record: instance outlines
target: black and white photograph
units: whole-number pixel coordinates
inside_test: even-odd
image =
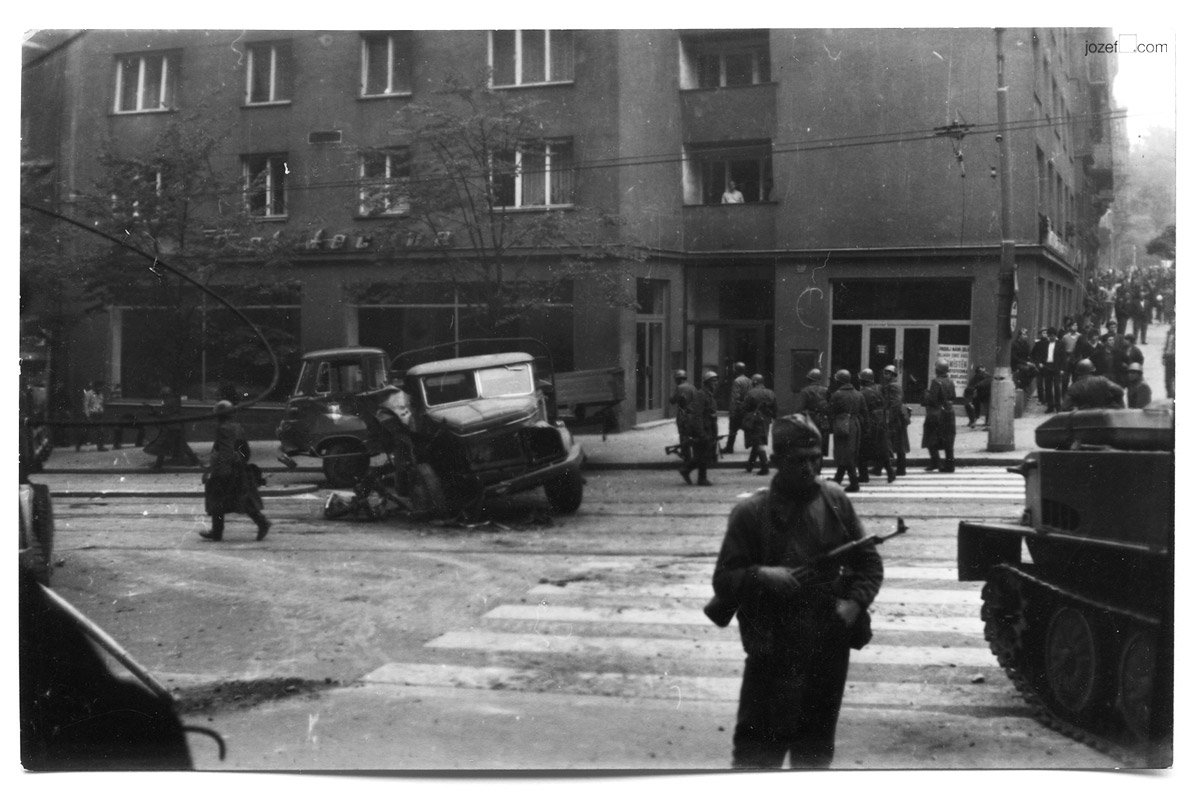
[[[565,779],[631,775],[656,794],[735,772],[788,791],[777,770],[820,771],[823,791],[848,778],[955,780],[956,792],[988,793],[1008,777],[1098,788],[1128,772],[1168,781],[1188,757],[1177,738],[1176,607],[1175,511],[1177,55],[1188,47],[1167,18],[1082,8],[1014,15],[838,17],[840,26],[789,14],[585,14],[423,11],[420,26],[379,5],[352,29],[302,14],[282,29],[286,15],[188,14],[188,24],[88,13],[78,26],[21,29],[19,260],[19,578],[16,602],[21,776],[241,774],[249,791],[318,791],[331,776],[434,777],[455,792],[490,791],[457,778]],[[563,792],[627,791],[586,781]]]

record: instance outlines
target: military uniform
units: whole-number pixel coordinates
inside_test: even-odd
[[[907,409],[903,401],[903,389],[894,377],[888,377],[886,372],[883,382],[880,386],[887,412],[887,427],[892,451],[895,457],[896,476],[906,475],[906,461],[910,446],[908,431],[909,422]]]
[[[732,383],[729,413],[729,425],[728,438],[723,452],[729,453],[733,452],[738,431],[743,429],[744,406],[745,398],[752,386],[752,380],[743,373],[739,373]],[[748,439],[745,445],[750,446]]]
[[[860,481],[869,482],[868,467],[877,465],[886,471],[889,483],[895,480],[892,449],[885,400],[880,385],[863,381],[860,393],[863,398],[866,414],[860,453],[859,469]]]
[[[779,768],[789,757],[792,768],[828,768],[833,760],[836,730],[849,662],[850,626],[837,607],[839,602],[854,601],[864,615],[881,587],[883,564],[873,545],[853,551],[840,566],[832,563],[816,565],[794,591],[779,592],[768,573],[779,568],[801,568],[819,555],[847,541],[864,538],[864,530],[842,488],[817,478],[810,484],[794,490],[781,471],[769,486],[737,505],[731,513],[713,576],[713,586],[718,599],[737,602],[740,634],[746,658],[733,743],[733,766],[741,768]],[[787,459],[787,451],[780,448],[781,424],[805,418],[795,415],[775,423],[776,454]],[[819,454],[816,429],[810,429],[807,452]]]
[[[834,482],[839,484],[844,473],[849,473],[849,491],[854,492],[859,490],[858,464],[862,433],[863,422],[866,415],[866,408],[861,394],[850,382],[840,384],[836,391],[831,393],[829,401],[829,413],[833,423],[834,434],[833,441],[833,455],[836,468]],[[846,433],[839,436],[839,427],[844,426]]]
[[[694,470],[698,471],[698,485],[710,485],[707,476],[707,469],[716,464],[718,456],[717,409],[714,391],[715,381],[707,381],[688,404],[681,434],[688,440],[690,450],[689,455],[680,471],[686,482],[691,483],[690,473]]]
[[[685,433],[688,417],[696,406],[696,399],[699,391],[683,378],[677,385],[668,402],[676,406],[676,414],[675,418],[680,447],[680,454],[685,463],[691,460],[690,454],[691,446],[689,437]]]
[[[810,378],[810,383],[801,390],[797,397],[797,411],[807,415],[814,421],[821,433],[821,447],[823,455],[828,455],[829,449],[828,438],[831,432],[831,422],[828,410],[828,388],[820,382],[820,376],[815,379]]]
[[[1124,389],[1118,384],[1101,375],[1089,374],[1079,378],[1069,387],[1063,406],[1064,410],[1107,408],[1118,409],[1125,407],[1124,400]]]
[[[930,452],[931,464],[927,471],[939,470],[946,472],[954,472],[954,446],[956,435],[956,419],[953,404],[956,394],[954,383],[948,376],[939,374],[931,382],[925,396],[926,415],[923,429],[922,446]],[[939,450],[946,451],[944,464],[939,458]]]
[[[766,455],[764,449],[767,444],[770,427],[777,413],[777,400],[774,392],[761,384],[761,376],[756,375],[752,382],[752,386],[746,395],[743,406],[742,426],[746,443],[752,449],[746,468],[747,473],[752,470],[756,462],[760,464],[760,474],[766,475],[769,470]]]

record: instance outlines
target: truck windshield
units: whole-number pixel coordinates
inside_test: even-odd
[[[430,407],[475,399],[530,395],[533,391],[532,373],[528,363],[486,368],[475,371],[460,371],[427,376],[421,379],[427,403]]]

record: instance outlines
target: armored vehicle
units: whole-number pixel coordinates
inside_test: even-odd
[[[1171,762],[1172,719],[1174,484],[1174,401],[1166,401],[1138,410],[1082,410],[1054,415],[1035,431],[1038,449],[1010,470],[1025,476],[1027,505],[1022,519],[1005,525],[962,520],[958,532],[958,568],[960,581],[983,581],[981,614],[990,648],[1012,681],[1043,720],[1066,733],[1141,767],[1168,766]]]

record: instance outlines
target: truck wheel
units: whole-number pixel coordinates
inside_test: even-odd
[[[330,446],[323,457],[322,466],[327,481],[334,488],[351,488],[365,475],[370,465],[370,457],[361,446],[340,441]]]
[[[444,490],[441,481],[431,466],[427,464],[422,463],[414,466],[411,471],[409,479],[412,507],[418,514],[436,518],[448,516],[449,511]]]
[[[545,492],[552,508],[559,513],[574,513],[582,504],[584,479],[578,467],[572,467],[563,475],[545,484]]]

